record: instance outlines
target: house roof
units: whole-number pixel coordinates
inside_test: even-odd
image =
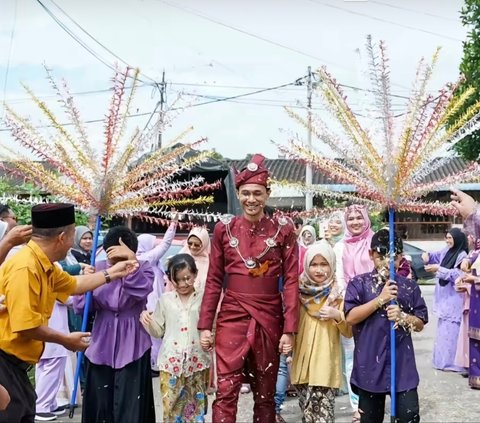
[[[270,170],[272,177],[278,180],[287,180],[293,182],[305,182],[305,164],[291,159],[280,158],[278,159],[265,159],[265,166]],[[429,182],[441,179],[459,172],[466,168],[467,162],[459,158],[453,158],[425,177],[424,182]],[[320,172],[313,170],[312,175],[312,181],[313,185],[346,185],[332,180]],[[242,159],[240,160],[228,160],[228,163],[239,170],[246,167],[250,160],[248,159]],[[475,189],[480,189],[480,187]]]

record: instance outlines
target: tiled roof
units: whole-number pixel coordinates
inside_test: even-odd
[[[273,177],[278,180],[287,180],[293,182],[305,182],[305,164],[293,160],[281,158],[279,159],[265,159],[265,165],[270,171]],[[444,164],[427,176],[425,182],[441,179],[464,170],[466,166],[466,162],[459,158],[454,158]],[[343,185],[328,178],[324,175],[317,171],[313,170],[312,181],[313,185],[327,185],[334,184]],[[239,160],[228,160],[229,164],[240,170],[246,167],[249,162],[248,158]]]

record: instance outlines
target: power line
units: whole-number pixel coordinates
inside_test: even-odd
[[[113,88],[106,88],[104,89],[92,90],[73,92],[72,91],[71,95],[76,97],[81,96],[101,94],[113,92]],[[16,98],[12,98],[5,102],[11,104],[26,102],[32,101],[31,97],[20,97]],[[54,94],[51,95],[37,96],[39,99],[44,100],[54,99],[58,97]],[[153,87],[149,84],[139,84],[135,87],[138,89],[147,87],[149,88]],[[127,86],[123,89],[128,90],[133,89],[133,86]]]
[[[107,62],[103,59],[87,45],[74,34],[69,28],[65,26],[57,16],[46,7],[41,0],[36,0],[37,2],[52,19],[72,38],[78,43],[94,57],[101,62],[107,67],[111,70],[115,72],[116,70],[111,64]]]
[[[85,34],[92,40],[113,56],[118,60],[128,67],[132,67],[124,60],[104,44],[100,42],[97,38],[93,36],[87,31],[75,20],[60,7],[54,0],[49,0],[53,4],[72,22]],[[159,85],[157,81],[146,74],[140,70],[141,75],[142,74],[148,79],[155,85]]]
[[[370,4],[371,3],[377,4],[396,9],[401,10],[407,11],[413,13],[432,17],[445,20],[450,21],[458,22],[458,19],[452,18],[447,17],[427,12],[420,11],[415,9],[412,9],[404,7],[383,2],[382,1],[370,0]]]
[[[457,42],[462,40],[457,38],[442,34],[416,27],[377,17],[364,13],[348,9],[343,7],[337,6],[332,4],[324,3],[318,0],[307,0],[307,1],[326,7],[331,8],[345,12],[351,14],[368,18],[374,20],[405,28],[408,29],[425,33],[438,37],[451,40]]]
[[[116,73],[117,69],[104,59],[82,40],[69,28],[46,6],[42,0],[36,0],[37,2],[50,17],[73,39],[94,57],[110,69]],[[52,0],[49,1],[57,8],[70,20],[84,33],[97,44],[126,66],[131,67],[128,63],[95,38],[82,27],[62,9]],[[155,86],[158,85],[156,81],[143,73],[142,73],[146,78],[152,81]],[[146,82],[142,81],[139,77],[139,81]]]
[[[296,79],[296,81],[280,85],[266,88],[233,96],[221,98],[193,104],[181,107],[176,107],[167,110],[169,111],[174,111],[188,109],[192,108],[220,102],[228,101],[253,95],[278,89],[296,84],[306,76]],[[146,116],[150,116],[149,121],[146,126],[147,126],[157,109],[157,106],[153,112],[148,112],[132,114],[129,115],[128,118],[134,118]],[[105,118],[100,119],[93,119],[84,121],[85,124],[104,122]],[[69,122],[60,124],[62,126],[72,126],[74,123]],[[10,131],[8,128],[1,128],[0,132],[5,132]],[[38,128],[51,127],[51,125],[43,125],[36,127]]]
[[[303,51],[292,47],[287,46],[278,42],[234,26],[220,21],[216,19],[210,17],[202,13],[191,8],[184,7],[165,0],[157,0],[160,2],[169,6],[183,11],[229,29],[233,30],[248,36],[256,39],[295,53],[314,59],[323,63],[328,63],[335,66],[345,69],[344,67],[339,64],[326,60],[322,58]]]

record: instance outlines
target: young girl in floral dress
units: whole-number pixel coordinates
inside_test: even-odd
[[[159,354],[157,363],[160,370],[160,387],[163,404],[163,422],[203,422],[207,409],[207,397],[206,392],[209,380],[210,353],[202,351],[197,326],[203,291],[196,291],[194,285],[198,272],[194,259],[188,254],[178,254],[170,259],[166,273],[175,290],[164,294],[159,298],[154,313],[143,311],[139,319],[149,334],[154,337],[164,338]]]

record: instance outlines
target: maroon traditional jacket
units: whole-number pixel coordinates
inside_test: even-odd
[[[232,217],[230,223],[220,222],[215,226],[211,250],[210,263],[200,315],[198,326],[199,330],[207,329],[211,331],[224,283],[226,283],[226,296],[228,296],[228,282],[229,276],[241,275],[258,279],[258,284],[262,284],[262,278],[283,278],[283,318],[278,319],[278,326],[281,332],[283,323],[283,333],[296,333],[298,324],[298,248],[292,222],[286,218],[273,218],[265,216],[257,223],[252,223],[242,217]],[[271,304],[265,301],[270,295],[263,294],[261,289],[255,292],[256,281],[247,295],[239,295],[235,292],[231,294],[241,309],[251,315],[262,326],[271,325],[267,322],[262,323],[262,316],[278,314],[278,302],[273,300]],[[249,269],[244,262],[252,257],[257,263],[257,268]],[[276,245],[270,248],[264,256],[260,257],[266,248],[268,239],[273,239]],[[255,305],[259,300],[262,305],[262,310],[256,310],[262,313],[255,313]],[[231,238],[235,238],[239,241],[236,249],[232,246]],[[280,301],[280,315],[282,305]]]

